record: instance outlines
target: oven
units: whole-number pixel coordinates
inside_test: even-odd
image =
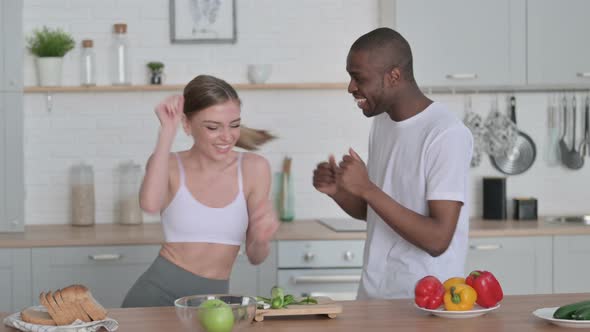
[[[278,284],[288,293],[297,296],[326,296],[336,300],[355,300],[359,284],[362,268],[364,240],[323,240],[321,241],[278,241]]]

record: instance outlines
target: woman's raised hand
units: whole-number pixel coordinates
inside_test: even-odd
[[[182,95],[175,95],[167,97],[167,98],[155,107],[155,112],[160,122],[163,129],[171,130],[175,132],[183,116],[184,98]]]

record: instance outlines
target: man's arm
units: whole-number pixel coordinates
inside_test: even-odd
[[[429,209],[429,216],[424,216],[404,207],[382,191],[374,185],[362,193],[362,196],[371,207],[392,229],[409,242],[425,251],[433,257],[439,256],[445,252],[450,244],[457,224],[461,208],[463,203],[458,201],[440,200],[434,200],[428,201]]]
[[[452,163],[441,162],[440,156],[444,151],[438,149],[430,156],[433,160],[431,169],[427,169],[429,185],[433,197],[428,198],[429,215],[425,216],[404,207],[370,181],[365,164],[360,157],[351,149],[350,154],[345,156],[336,170],[336,181],[342,189],[353,195],[359,196],[395,231],[406,240],[435,257],[444,253],[450,244],[455,231],[463,202],[462,194],[456,194],[449,196],[448,192],[456,192],[458,189],[446,190],[450,186],[447,179],[452,179],[451,183],[464,183],[464,177],[468,168],[468,161],[470,154],[463,156],[464,152],[459,149]],[[464,142],[459,135],[457,141],[453,142],[456,148],[461,149],[464,143],[471,149],[471,141]],[[444,192],[442,196],[435,193]],[[442,141],[438,144],[447,144]]]
[[[341,190],[330,196],[347,214],[356,219],[362,220],[366,221],[367,215],[367,202],[363,199],[357,196],[352,195],[345,191]]]

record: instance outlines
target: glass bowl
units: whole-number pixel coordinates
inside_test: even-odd
[[[193,295],[177,299],[174,303],[177,315],[184,327],[185,331],[200,332],[226,332],[239,331],[250,324],[255,316],[256,308],[256,300],[254,297],[233,295]]]

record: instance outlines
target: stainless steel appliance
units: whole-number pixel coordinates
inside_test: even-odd
[[[335,300],[355,300],[361,274],[364,244],[364,240],[343,240],[325,241],[279,241],[278,246],[278,285],[284,288],[286,292],[298,296],[327,296]]]

